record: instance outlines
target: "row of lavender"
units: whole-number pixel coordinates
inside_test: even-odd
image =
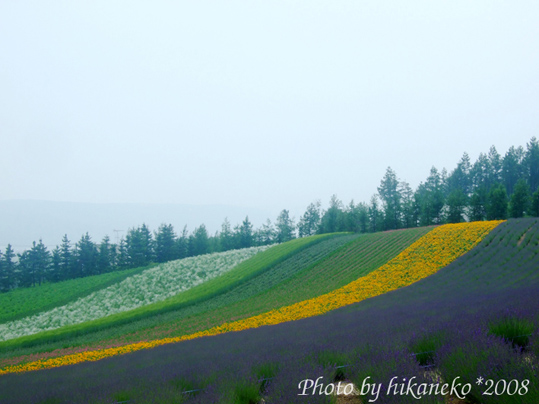
[[[402,289],[320,316],[290,323],[199,339],[90,363],[24,374],[7,375],[0,378],[0,403],[85,403],[90,402],[169,403],[255,403],[262,396],[267,403],[327,403],[332,401],[332,385],[343,379],[352,380],[365,396],[362,402],[393,403],[421,402],[426,403],[443,403],[445,393],[466,396],[470,402],[491,403],[539,403],[538,361],[539,355],[539,307],[537,297],[539,290],[539,226],[536,219],[508,221],[500,226],[475,249],[435,275]],[[497,336],[496,325],[507,331],[512,323],[520,326],[523,337],[512,342]]]

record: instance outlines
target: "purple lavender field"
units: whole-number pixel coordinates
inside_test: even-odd
[[[436,389],[445,383],[454,388],[453,395],[468,403],[539,404],[539,218],[510,220],[500,225],[475,248],[435,274],[407,287],[319,316],[282,324],[198,339],[94,362],[20,374],[10,374],[0,377],[0,403],[261,403],[336,403],[337,398],[329,393],[329,384],[345,380],[352,381],[361,391],[361,403],[446,403],[448,394]],[[311,387],[307,380],[318,381],[317,388]]]

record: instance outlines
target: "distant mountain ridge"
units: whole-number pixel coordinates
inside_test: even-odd
[[[91,203],[26,200],[2,200],[0,204],[0,248],[2,253],[9,242],[17,253],[32,247],[32,242],[41,239],[50,250],[61,243],[62,238],[66,233],[73,246],[87,231],[94,242],[99,242],[107,234],[114,244],[118,238],[125,236],[128,229],[139,226],[145,223],[152,231],[156,231],[161,223],[172,224],[177,234],[181,232],[185,224],[190,232],[203,223],[211,235],[220,230],[226,216],[233,226],[248,217],[254,226],[258,227],[269,218],[273,222],[278,213],[267,210],[248,207],[213,205],[163,204],[149,203]]]

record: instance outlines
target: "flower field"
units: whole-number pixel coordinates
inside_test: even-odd
[[[329,249],[330,254],[323,259],[313,263],[308,257],[298,254],[269,271],[263,277],[258,277],[239,287],[198,305],[174,313],[174,319],[156,327],[148,328],[123,336],[122,339],[125,343],[175,337],[204,331],[209,328],[219,326],[231,319],[237,320],[244,319],[324,294],[378,268],[431,229],[411,229],[403,231],[362,235],[334,251]],[[320,245],[305,251],[306,256],[313,254],[314,250],[325,246]],[[296,265],[300,265],[302,271],[294,272],[289,270]],[[269,278],[282,280],[280,283],[269,282]],[[264,290],[260,285],[269,286]],[[106,343],[113,344],[114,340]]]
[[[180,341],[198,338],[202,336],[215,335],[232,331],[237,331],[290,321],[317,315],[411,284],[434,273],[471,249],[500,222],[479,222],[440,226],[430,231],[391,260],[377,269],[340,288],[317,297],[244,319],[227,323],[187,335],[150,341],[145,341],[119,347],[113,347],[96,351],[89,351],[57,358],[46,359],[19,365],[13,365],[3,369],[2,373],[17,372],[58,366],[86,361],[92,361],[120,354]],[[332,257],[346,257],[345,247]],[[330,262],[331,258],[322,262]]]
[[[31,288],[18,288],[8,292],[0,294],[0,324],[37,314],[55,307],[65,305],[80,298],[84,297],[98,290],[105,288],[121,281],[129,277],[137,274],[148,268],[144,267],[114,272],[77,279],[45,284]]]
[[[35,350],[44,349],[51,352],[51,343],[63,346],[62,340],[68,340],[76,345],[87,344],[87,341],[77,343],[77,338],[92,338],[96,341],[103,339],[103,334],[111,330],[117,341],[122,339],[118,338],[123,328],[146,327],[149,320],[156,319],[161,320],[166,313],[198,304],[228,291],[261,275],[280,263],[294,256],[301,251],[326,240],[342,237],[345,234],[326,234],[297,239],[278,245],[256,254],[228,271],[216,277],[170,297],[164,300],[148,304],[128,311],[124,311],[94,320],[72,325],[67,325],[58,329],[39,332],[38,334],[25,336],[6,341],[0,343],[0,351],[10,351],[16,349],[38,346]],[[113,346],[122,345],[121,341]],[[39,348],[42,344],[45,348]]]
[[[532,363],[528,358],[539,357],[539,309],[537,305],[539,236],[538,220],[511,220],[496,227],[475,247],[432,275],[404,287],[329,312],[324,315],[236,332],[229,332],[206,338],[197,338],[177,344],[165,343],[172,340],[155,341],[152,345],[165,344],[151,349],[144,349],[147,345],[131,346],[140,350],[127,355],[120,355],[127,347],[109,351],[113,356],[106,360],[98,360],[98,352],[86,353],[88,361],[72,366],[61,366],[56,369],[0,375],[0,402],[8,404],[21,403],[83,403],[108,404],[121,401],[152,403],[237,404],[239,392],[251,389],[254,395],[268,403],[330,403],[332,398],[322,395],[298,396],[298,383],[306,378],[322,377],[327,384],[339,374],[359,386],[368,375],[369,381],[387,383],[392,376],[416,377],[417,383],[431,383],[432,379],[416,360],[414,352],[430,340],[435,341],[433,363],[437,376],[448,382],[457,373],[463,383],[472,383],[469,402],[516,404],[539,402],[538,363]],[[529,345],[523,355],[501,338],[488,333],[492,324],[499,324],[504,318],[531,324]],[[474,384],[478,374],[494,380],[530,380],[525,395],[482,396],[482,387]],[[418,402],[412,397],[394,397],[381,395],[376,402],[384,404]],[[440,404],[447,402],[445,396],[423,396],[421,403]],[[57,364],[41,361],[34,363],[34,369],[61,365],[62,358],[56,358]],[[79,362],[73,347],[73,356],[64,358],[64,363]],[[362,397],[363,403],[375,398],[369,394]],[[270,377],[269,382],[260,382],[261,377]],[[337,252],[350,247],[348,243]]]
[[[133,309],[166,299],[225,273],[235,267],[241,262],[266,249],[264,246],[203,255],[164,263],[127,278],[106,288],[99,290],[66,305],[29,317],[0,325],[0,340],[6,340],[93,320]]]
[[[419,228],[394,232],[359,235],[344,235],[340,234],[317,236],[304,248],[257,276],[210,298],[175,310],[112,328],[108,328],[96,333],[89,333],[69,339],[71,347],[63,347],[61,342],[28,348],[19,353],[19,357],[0,359],[0,366],[11,365],[106,348],[115,348],[142,341],[179,337],[204,331],[230,321],[247,318],[326,293],[351,281],[381,266],[432,228]],[[262,258],[278,248],[286,248],[289,242],[265,251],[244,262],[242,266]],[[238,267],[225,275],[236,272]]]

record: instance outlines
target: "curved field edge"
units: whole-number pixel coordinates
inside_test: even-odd
[[[339,310],[344,312],[351,311],[369,310],[375,306],[379,309],[392,307],[402,300],[419,305],[429,305],[434,300],[452,300],[456,295],[486,295],[500,291],[506,291],[528,286],[539,280],[538,262],[539,248],[539,218],[523,218],[519,219],[510,219],[495,228],[474,248],[434,274],[400,290],[398,294],[387,294],[378,298],[365,301],[360,305],[352,305],[344,307]],[[443,314],[432,311],[432,315],[438,318]]]
[[[473,248],[493,229],[504,221],[491,221],[445,225],[435,228],[403,251],[396,257],[378,269],[359,279],[339,289],[325,295],[243,320],[229,323],[200,332],[180,337],[140,342],[124,346],[88,352],[7,367],[0,370],[0,374],[28,371],[55,367],[87,361],[95,361],[108,357],[158,346],[232,331],[237,331],[290,321],[322,314],[335,309],[409,285],[436,272]]]
[[[269,246],[259,246],[195,256],[167,262],[128,278],[107,288],[102,289],[68,304],[30,317],[0,325],[0,340],[5,341],[46,331],[59,329],[66,326],[84,323],[106,317],[113,314],[125,312],[157,302],[165,300],[219,276],[235,268],[242,262],[267,249]]]
[[[83,297],[87,296],[94,292],[120,282],[129,277],[140,273],[159,264],[152,264],[147,266],[102,274],[83,278],[67,280],[55,283],[46,283],[36,287],[15,289],[5,293],[0,294],[0,324],[16,320],[46,311],[58,306],[61,306]]]
[[[244,261],[228,272],[222,275],[162,301],[143,306],[136,309],[112,315],[83,323],[66,326],[54,330],[46,331],[6,341],[0,342],[0,353],[19,348],[29,347],[49,342],[60,341],[97,331],[125,324],[199,303],[225,292],[261,274],[300,251],[329,238],[338,237],[348,233],[335,233],[314,236],[297,239],[271,247]]]
[[[258,364],[277,363],[279,367],[264,398],[266,402],[297,402],[298,382],[306,377],[334,377],[334,364],[352,366],[344,368],[345,377],[360,386],[366,374],[377,381],[388,380],[396,374],[421,377],[423,370],[413,361],[396,371],[390,357],[408,358],[417,339],[441,332],[446,334],[448,346],[457,349],[473,344],[477,348],[459,370],[460,380],[473,381],[478,374],[487,376],[475,367],[469,367],[470,360],[484,352],[485,339],[478,340],[477,335],[487,335],[489,321],[498,321],[510,312],[534,321],[536,328],[530,347],[539,355],[539,320],[536,299],[538,283],[537,260],[539,251],[536,236],[520,251],[502,268],[497,267],[518,248],[505,247],[509,234],[499,243],[503,228],[509,227],[510,220],[495,229],[472,250],[435,274],[406,287],[318,316],[298,321],[194,340],[99,361],[42,371],[0,376],[0,395],[7,403],[34,402],[98,402],[104,404],[117,401],[117,394],[129,391],[129,399],[144,402],[177,402],[187,387],[205,389],[196,397],[185,401],[201,403],[228,402],[223,391],[260,376],[257,372]],[[504,370],[503,378],[510,380],[516,376],[501,355],[491,356]],[[536,278],[521,280],[507,290],[505,279],[518,279],[528,272]],[[461,268],[466,269],[469,275],[452,283],[445,283],[461,273]],[[494,232],[499,234],[484,251],[483,257],[475,252],[484,248]],[[525,265],[519,268],[512,264],[523,255],[536,258],[522,260]],[[180,378],[192,384],[178,389],[175,384]],[[527,395],[527,403],[539,403],[538,395]],[[504,397],[494,397],[491,404],[505,403]],[[538,384],[535,377],[531,380],[537,393]],[[443,381],[454,377],[442,372]],[[511,346],[500,341],[510,352]],[[481,362],[491,365],[489,358]],[[474,255],[475,263],[467,262]],[[447,291],[440,296],[439,288]],[[484,257],[488,263],[481,266]],[[520,374],[519,381],[527,378]],[[522,404],[518,399],[510,402]],[[503,274],[504,279],[494,279]],[[328,357],[336,362],[327,362]]]
[[[369,234],[353,235],[329,239],[301,251],[257,277],[235,288],[229,292],[215,297],[200,304],[189,306],[175,311],[90,334],[70,339],[67,346],[54,342],[2,354],[0,367],[95,350],[122,346],[142,341],[149,341],[192,334],[233,321],[247,318],[324,294],[347,284],[386,263],[430,230],[432,227],[417,228]],[[283,270],[292,275],[268,290],[250,297],[240,296],[242,300],[230,303],[230,296],[241,294],[243,289],[253,286],[260,288],[265,278],[272,277]],[[319,255],[320,260],[302,259],[315,253],[322,248],[326,250],[325,254]],[[299,266],[296,270],[288,271],[294,263]],[[329,243],[338,248],[323,248]]]
[[[156,327],[142,329],[131,335],[122,335],[120,344],[111,340],[102,342],[105,347],[117,346],[140,341],[182,336],[201,331],[233,321],[244,319],[305,300],[314,298],[339,288],[359,278],[381,266],[397,255],[426,233],[433,228],[418,228],[395,231],[362,235],[312,265],[306,265],[303,269],[274,287],[249,298],[227,305],[223,305],[212,310],[186,319],[175,319]]]

